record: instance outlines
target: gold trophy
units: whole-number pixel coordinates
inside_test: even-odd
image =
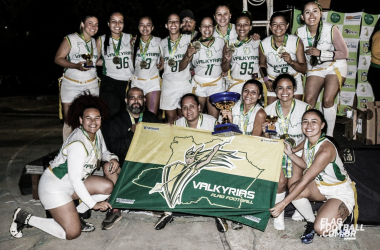
[[[286,142],[289,143],[292,148],[295,148],[296,144],[295,140],[288,135],[290,134],[284,134],[280,136],[280,139],[282,139]]]
[[[88,54],[82,54],[81,56],[86,62],[84,63],[84,67],[87,68],[93,68],[94,66],[92,61],[92,57],[93,57],[91,53],[86,53]]]
[[[278,117],[274,115],[267,115],[266,120],[266,121],[270,123],[270,124],[267,125],[266,129],[266,133],[271,134],[275,134],[273,135],[277,134],[277,133],[276,129],[275,124],[278,119]]]

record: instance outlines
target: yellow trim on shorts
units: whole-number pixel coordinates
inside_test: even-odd
[[[198,83],[193,77],[194,82],[198,85],[202,87],[215,86],[216,86],[218,85],[214,83],[218,81],[223,77],[221,75],[219,78],[211,82],[202,84]]]
[[[158,75],[156,75],[156,76],[149,79],[138,78],[136,77],[134,78],[140,81],[147,81],[156,79],[160,76]]]
[[[76,82],[81,84],[85,84],[93,81],[96,79],[98,78],[96,77],[95,77],[91,79],[83,81],[79,81],[68,77],[65,75],[63,77],[71,81]]]

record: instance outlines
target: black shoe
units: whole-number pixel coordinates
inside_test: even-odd
[[[241,230],[243,228],[243,224],[238,222],[232,221],[231,224],[232,229],[235,230]]]
[[[314,223],[310,222],[307,222],[307,225],[305,225],[306,230],[305,231],[302,235],[301,238],[301,242],[305,244],[309,244],[313,242],[314,234],[315,234],[314,227]]]
[[[164,228],[168,222],[169,224],[173,219],[173,217],[171,213],[164,213],[156,223],[154,226],[154,227],[156,230],[160,230]]]
[[[122,215],[120,210],[118,211],[116,211],[112,209],[107,212],[106,217],[103,221],[102,224],[102,229],[105,230],[110,230],[114,225],[114,224],[122,219]]]
[[[223,233],[228,231],[228,225],[225,219],[216,217],[215,220],[216,226],[218,230],[218,231]]]
[[[78,217],[80,218],[81,226],[81,232],[93,232],[95,229],[94,225],[92,223],[86,222],[82,217]]]
[[[13,215],[13,219],[9,230],[12,236],[16,238],[20,238],[23,236],[22,234],[22,230],[25,226],[29,226],[28,225],[29,220],[32,215],[29,213],[28,213],[20,208],[17,208],[14,213]]]

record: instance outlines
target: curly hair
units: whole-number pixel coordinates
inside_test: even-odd
[[[71,104],[68,111],[67,123],[72,129],[73,130],[80,126],[79,117],[83,117],[83,112],[87,109],[93,108],[98,110],[99,111],[102,118],[102,121],[108,117],[108,107],[106,103],[100,98],[97,96],[92,96],[88,89],[81,94],[77,96],[76,97]]]

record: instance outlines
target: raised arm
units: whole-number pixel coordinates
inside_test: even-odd
[[[304,47],[301,39],[298,38],[297,48],[296,51],[296,55],[297,61],[292,60],[292,59],[289,53],[285,52],[286,53],[283,53],[282,57],[284,60],[286,62],[295,70],[305,75],[307,68],[306,60],[304,52]]]
[[[222,65],[221,63],[222,70],[223,72],[227,72],[230,69],[231,65],[232,54],[227,50],[227,44],[225,44],[223,50],[223,54]]]
[[[193,54],[197,53],[196,49],[190,43],[186,52],[185,55],[181,61],[179,65],[179,71],[182,71],[186,69],[189,64],[192,60],[193,56]]]

